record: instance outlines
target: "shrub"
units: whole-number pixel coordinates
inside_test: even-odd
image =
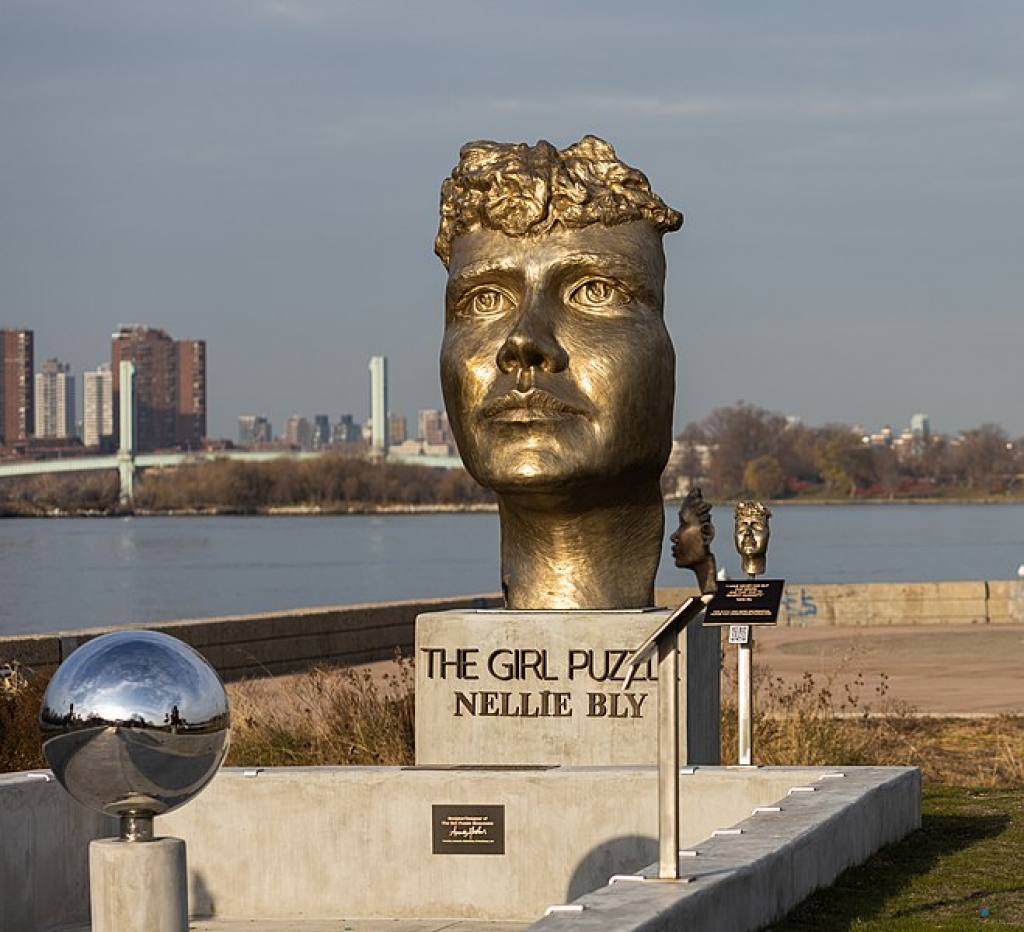
[[[845,657],[819,681],[809,672],[794,683],[772,674],[768,667],[755,663],[753,673],[752,745],[755,764],[799,766],[879,764],[890,754],[883,737],[891,729],[890,718],[905,718],[913,714],[908,705],[889,699],[888,677],[883,672],[874,688],[874,705],[863,697],[868,686],[862,674],[847,671],[853,657]],[[737,759],[738,736],[736,668],[723,660],[722,707],[722,761],[732,763]]]
[[[16,663],[0,665],[0,772],[5,772],[45,768],[47,764],[42,753],[38,717],[48,679]]]

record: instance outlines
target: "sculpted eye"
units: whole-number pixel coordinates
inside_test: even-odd
[[[569,298],[572,303],[585,309],[598,309],[617,308],[627,305],[632,297],[619,285],[611,280],[595,278],[583,282],[572,291]]]
[[[463,298],[459,305],[458,311],[463,316],[482,319],[489,319],[504,315],[510,311],[514,305],[511,297],[503,291],[492,287],[486,287],[473,290]]]

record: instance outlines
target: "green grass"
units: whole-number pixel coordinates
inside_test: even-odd
[[[784,920],[771,927],[772,932],[839,932],[925,932],[929,930],[1024,930],[1024,793],[1021,789],[932,786],[924,789],[922,805],[922,827],[900,842],[886,848],[860,866],[844,873],[832,886],[810,897]]]

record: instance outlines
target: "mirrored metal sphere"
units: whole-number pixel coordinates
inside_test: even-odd
[[[131,630],[105,634],[81,646],[60,666],[45,692],[40,717],[44,753],[58,781],[79,801],[110,816],[150,818],[183,805],[213,778],[227,751],[229,736],[229,712],[226,692],[216,672],[200,654],[183,642],[162,633]]]

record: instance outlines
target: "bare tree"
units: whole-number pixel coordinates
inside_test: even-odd
[[[699,426],[711,450],[710,480],[713,493],[725,497],[744,492],[744,478],[747,464],[759,457],[776,454],[787,422],[783,416],[740,401],[736,405],[715,409]]]
[[[987,423],[976,429],[964,431],[954,446],[953,457],[956,471],[970,489],[995,492],[1005,489],[1012,475],[1014,458],[1014,448],[1003,428],[991,423]]]

